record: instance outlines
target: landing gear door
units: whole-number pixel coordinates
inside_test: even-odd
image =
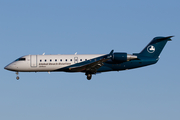
[[[78,57],[74,57],[74,63],[78,63]]]
[[[30,63],[31,67],[37,67],[37,55],[32,55],[30,56],[31,62]]]

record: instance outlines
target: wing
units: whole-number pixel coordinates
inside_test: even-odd
[[[110,59],[100,59],[102,60],[95,61],[95,62],[80,66],[76,67],[73,67],[69,68],[70,71],[75,72],[87,72],[87,71],[91,73],[96,73],[97,69],[98,69],[105,64],[102,64],[108,60]]]
[[[90,60],[94,61],[94,62],[80,66],[76,67],[73,67],[69,68],[70,71],[75,72],[88,72],[93,74],[97,72],[97,68],[98,69],[104,65],[103,63],[109,60],[110,59],[111,59],[113,53],[113,49],[110,53],[110,54],[105,55],[100,57],[101,58],[95,58]]]

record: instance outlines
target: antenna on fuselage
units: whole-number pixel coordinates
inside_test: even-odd
[[[41,55],[45,55],[45,51],[44,53]]]
[[[74,54],[77,55],[77,52]]]

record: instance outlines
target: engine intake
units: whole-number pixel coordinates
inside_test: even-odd
[[[137,56],[128,54],[126,53],[114,53],[112,59],[113,63],[114,62],[120,63],[132,60],[137,59]]]

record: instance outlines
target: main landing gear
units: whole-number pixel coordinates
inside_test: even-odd
[[[19,74],[20,73],[16,72],[17,77],[16,78],[18,81],[19,79],[18,73]]]
[[[86,73],[87,79],[90,80],[91,80],[92,76],[92,74],[88,73]]]

